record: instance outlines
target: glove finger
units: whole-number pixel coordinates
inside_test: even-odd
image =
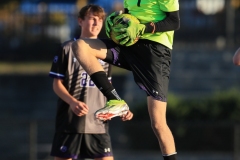
[[[115,17],[122,14],[122,10],[118,11],[111,13],[107,18],[107,22],[111,25],[109,26],[113,26],[113,22],[112,22]]]
[[[110,32],[107,32],[106,30],[106,34],[109,39],[110,37]]]
[[[115,39],[119,41],[119,40],[123,41],[120,39],[123,39],[129,36],[126,35],[128,34],[121,34],[115,37]]]
[[[131,39],[124,45],[126,46],[130,46],[136,43],[136,41],[140,40],[139,39],[139,37],[138,35],[135,39]]]
[[[133,44],[133,40],[129,40],[129,41],[125,43],[125,46],[129,46]]]
[[[110,30],[109,24],[106,22],[105,23],[105,30],[109,32]]]
[[[105,31],[107,36],[109,37],[110,29],[109,25],[105,20]]]
[[[126,31],[127,29],[126,28],[114,27],[113,26],[112,30],[117,33],[127,32]]]
[[[108,32],[110,32],[110,29],[109,24],[106,23],[105,26],[105,30]]]
[[[107,19],[106,22],[109,26],[113,26],[113,23],[111,19]]]
[[[110,39],[110,30],[112,29],[110,29],[113,25],[113,19],[117,16],[122,14],[122,10],[118,11],[112,13],[106,18],[105,23],[105,28],[106,34]]]
[[[127,37],[123,39],[119,42],[121,44],[119,45],[124,45],[129,41],[129,37]]]
[[[111,13],[107,18],[106,17],[105,25],[106,23],[110,25],[108,26],[113,26],[113,22],[112,22],[116,15],[116,12]]]
[[[105,28],[106,32],[110,32],[110,28],[111,24],[113,25],[111,21],[109,16],[108,16],[105,21]]]

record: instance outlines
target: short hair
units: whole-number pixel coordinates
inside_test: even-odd
[[[98,5],[90,4],[88,5],[87,5],[82,8],[81,9],[79,12],[78,17],[84,20],[87,15],[91,12],[94,14],[92,15],[98,16],[100,18],[105,19],[106,15],[106,14],[103,8]]]

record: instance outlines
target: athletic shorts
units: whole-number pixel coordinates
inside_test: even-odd
[[[98,158],[113,156],[111,143],[110,136],[108,133],[102,134],[87,134],[81,133],[77,134],[73,133],[55,133],[52,146],[51,152],[51,156],[63,158],[82,159],[87,158],[91,159]]]
[[[147,40],[140,40],[132,46],[126,47],[118,45],[109,39],[101,39],[105,44],[107,48],[107,57],[103,60],[113,65],[132,71],[136,84],[143,90],[147,93],[148,96],[152,96],[154,99],[165,102],[167,101],[167,96],[169,80],[170,73],[171,55],[172,50],[165,46],[159,43]]]

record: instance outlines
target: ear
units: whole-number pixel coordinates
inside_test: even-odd
[[[78,18],[78,23],[80,27],[82,24],[82,19],[80,18]]]

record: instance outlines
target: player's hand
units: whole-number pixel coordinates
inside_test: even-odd
[[[146,26],[144,24],[140,24],[130,20],[126,18],[124,18],[124,21],[129,25],[126,27],[113,27],[114,32],[122,33],[120,35],[115,37],[115,39],[119,41],[120,44],[126,46],[130,46],[135,41],[139,39],[144,33]]]
[[[122,116],[121,117],[122,121],[132,120],[131,119],[133,118],[133,114],[130,110],[127,112],[128,113]]]
[[[105,28],[106,34],[110,39],[110,32],[111,28],[113,25],[113,19],[117,16],[122,14],[122,10],[118,11],[112,13],[106,18],[105,23]]]
[[[69,103],[71,104],[69,104],[72,111],[78,116],[82,116],[87,114],[89,109],[88,110],[88,106],[84,103],[80,101],[75,100],[71,102]]]

